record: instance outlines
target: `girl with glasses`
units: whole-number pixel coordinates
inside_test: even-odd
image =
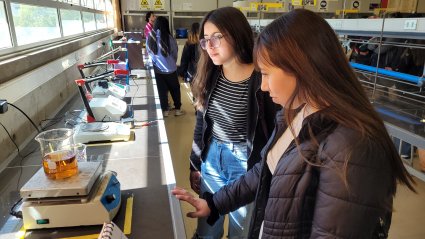
[[[161,107],[164,117],[168,117],[169,113],[168,96],[168,91],[170,91],[175,107],[175,116],[179,116],[185,113],[181,108],[181,93],[177,73],[177,67],[176,63],[177,59],[177,53],[178,49],[176,41],[170,33],[168,19],[160,15],[155,21],[154,26],[147,40],[147,51],[151,59],[152,59]]]
[[[197,116],[191,155],[190,176],[191,186],[194,191],[201,195],[206,192],[214,193],[222,187],[244,175],[260,158],[260,151],[265,144],[274,126],[275,105],[268,94],[260,91],[261,76],[254,68],[252,51],[253,47],[253,33],[245,17],[238,9],[231,7],[226,7],[211,11],[205,17],[200,28],[200,57],[192,89],[196,100]],[[249,207],[233,208],[229,215],[229,238],[245,238],[247,233],[248,219],[251,211]],[[199,219],[196,234],[200,238],[221,238],[224,232],[223,228],[224,218],[222,215],[214,225],[209,225],[204,217]]]
[[[172,192],[178,199],[186,201],[193,205],[197,211],[188,214],[189,217],[207,217],[211,225],[221,215],[253,202],[255,206],[251,220],[249,238],[386,238],[390,226],[393,201],[398,183],[404,184],[414,192],[413,180],[406,170],[387,132],[383,122],[371,104],[364,90],[349,64],[335,33],[323,18],[309,10],[297,9],[283,15],[268,25],[260,34],[254,50],[255,61],[262,74],[261,89],[270,93],[273,101],[284,108],[276,115],[276,127],[269,141],[262,151],[262,160],[237,181],[223,187],[214,194],[205,193],[201,199],[194,197],[184,189],[176,188]]]

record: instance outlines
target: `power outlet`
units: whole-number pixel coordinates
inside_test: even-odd
[[[1,99],[0,100],[0,114],[6,113],[8,109],[8,105],[7,100]]]
[[[417,24],[417,19],[408,19],[410,20],[405,20],[403,28],[405,29],[403,30],[416,30]]]

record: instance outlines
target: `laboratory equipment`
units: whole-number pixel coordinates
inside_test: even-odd
[[[126,87],[126,91],[128,91],[129,79],[129,73],[130,69],[128,60],[121,61],[117,59],[109,59],[105,61],[97,61],[81,64],[77,66],[83,79],[89,80],[97,78],[103,78],[108,77],[108,80],[113,81],[111,82],[118,83]],[[88,76],[84,73],[83,69],[87,68],[96,68],[95,73]],[[91,89],[89,85],[86,85],[89,91],[91,92]],[[120,46],[120,52],[122,50]]]
[[[131,131],[130,130],[130,126],[125,124],[112,122],[91,122],[93,123],[80,124],[74,127],[74,141],[77,143],[85,143],[101,141],[126,141],[130,140]]]
[[[80,80],[76,80],[81,96],[87,112],[87,124],[82,124],[75,126],[74,131],[75,129],[74,139],[76,143],[84,143],[100,141],[128,141],[130,138],[130,126],[124,124],[113,122],[95,122],[98,121],[119,121],[125,112],[131,116],[130,121],[132,121],[132,111],[131,106],[127,106],[126,103],[109,95],[108,98],[94,98],[89,102],[83,89],[85,79]]]
[[[82,143],[75,143],[76,144],[68,145],[64,146],[63,149],[67,150],[71,150],[75,151],[76,158],[78,162],[86,162],[87,160],[87,152],[86,154],[87,145]],[[74,142],[75,142],[75,138],[74,137]],[[74,130],[74,134],[75,136],[75,132]]]
[[[114,173],[110,172],[102,173],[102,167],[100,162],[84,162],[80,163],[80,170],[78,174],[62,180],[52,180],[46,177],[41,169],[21,188],[20,193],[23,199],[22,208],[23,221],[25,229],[35,229],[46,228],[67,227],[89,225],[99,225],[112,220],[119,210],[121,203],[121,197],[120,184]]]
[[[93,98],[89,103],[90,107],[92,110],[94,117],[97,121],[108,121],[106,122],[115,121],[120,121],[121,117],[125,114],[127,110],[127,106],[126,102],[117,98],[113,96],[110,95],[106,98]]]
[[[128,77],[129,72],[125,69],[114,69],[116,70],[107,71],[100,74],[96,74],[83,78],[85,80],[84,84],[88,92],[92,94],[94,98],[95,97],[106,97],[110,95],[114,96],[120,99],[124,98],[126,93],[129,89],[128,85],[121,84],[116,82],[124,77]],[[93,88],[90,84],[94,82],[96,83]],[[128,81],[126,80],[123,82],[125,83]]]
[[[60,179],[70,177],[78,173],[78,169],[76,155],[76,151],[69,146],[74,144],[73,131],[72,129],[64,128],[57,129],[53,129],[42,132],[34,138],[39,142],[41,151],[43,169],[46,176],[51,179]]]
[[[87,93],[85,93],[83,87],[85,84],[85,79],[80,79],[75,81],[78,86],[81,97],[88,114],[87,119],[88,122],[101,121],[120,121],[123,116],[127,118],[132,118],[133,110],[132,112],[132,107],[128,105],[123,101],[115,97],[110,95],[106,98],[94,98],[93,99],[91,95],[88,97],[92,98],[89,102]]]
[[[111,82],[105,81],[103,81],[98,83],[96,87],[91,91],[92,96],[95,98],[105,98],[109,96],[109,95],[114,96],[119,99],[123,99],[125,97],[126,91],[126,87],[123,85]]]

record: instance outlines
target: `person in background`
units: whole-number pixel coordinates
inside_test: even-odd
[[[371,63],[371,59],[372,51],[369,50],[367,44],[363,44],[359,45],[358,43],[353,45],[353,51],[350,58],[350,61],[353,62],[365,65],[370,65]]]
[[[196,72],[196,66],[199,56],[198,50],[199,44],[199,28],[200,24],[196,22],[192,24],[188,39],[183,49],[181,58],[180,69],[179,67],[180,76],[187,82],[191,83]]]
[[[254,201],[255,206],[251,220],[249,238],[386,238],[391,222],[393,199],[399,182],[414,191],[412,176],[407,172],[390,138],[382,120],[374,109],[366,95],[364,90],[349,64],[334,31],[322,17],[315,13],[304,9],[296,9],[281,16],[265,27],[257,39],[254,51],[255,61],[262,74],[261,89],[270,93],[274,102],[280,104],[283,108],[276,116],[277,125],[270,139],[262,152],[263,159],[242,177],[221,189],[214,194],[206,193],[200,198],[195,197],[184,189],[176,187],[172,192],[178,199],[186,201],[195,207],[196,211],[188,213],[188,217],[207,217],[211,225],[221,215]]]
[[[404,70],[401,72],[408,74],[417,76],[421,77],[425,77],[425,47],[425,40],[421,39],[413,39],[415,40],[410,40],[412,44],[414,44],[418,46],[419,47],[413,47],[409,49],[408,60],[405,66],[401,68]],[[407,61],[402,61],[405,62]]]
[[[192,89],[196,100],[197,116],[191,155],[190,176],[191,187],[197,194],[208,192],[213,193],[246,173],[248,169],[260,160],[260,151],[265,144],[274,126],[275,105],[267,93],[260,91],[261,75],[254,70],[253,57],[253,34],[249,24],[242,12],[232,7],[225,7],[211,11],[205,16],[200,29],[200,45],[202,49]],[[248,231],[248,220],[251,210],[247,206],[230,210],[228,233],[229,238],[245,238]],[[224,231],[223,227],[224,219],[222,215],[214,226],[210,226],[204,218],[199,218],[195,238],[222,238]]]
[[[159,16],[156,20],[152,31],[149,35],[147,42],[147,51],[152,60],[160,100],[161,108],[163,112],[163,116],[166,117],[169,115],[168,94],[169,90],[175,105],[175,116],[179,116],[185,113],[181,108],[181,98],[180,85],[178,80],[176,63],[177,59],[177,53],[178,49],[176,41],[171,34],[169,28],[169,23],[166,17]]]
[[[146,19],[147,24],[145,25],[144,32],[145,39],[148,39],[149,35],[153,28],[154,23],[156,18],[155,14],[151,11],[150,11],[146,13],[145,21]]]
[[[425,49],[420,47],[425,46],[425,40],[419,39],[415,39],[413,40],[409,40],[411,44],[415,44],[417,47],[405,48],[409,51],[407,53],[402,55],[402,58],[400,67],[400,71],[404,73],[412,75],[421,77],[425,77]],[[412,147],[409,143],[403,141],[401,144],[401,157],[408,160],[412,160],[416,150],[417,151],[419,164],[418,165],[421,172],[425,173],[425,149],[420,148],[416,147]],[[399,89],[409,91],[416,91],[417,87],[404,84],[400,84]],[[394,142],[396,147],[400,147],[400,139],[394,137]]]

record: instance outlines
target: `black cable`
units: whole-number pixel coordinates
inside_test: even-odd
[[[36,151],[37,151],[37,148],[34,148],[32,151],[25,155],[24,156],[22,155],[21,154],[19,147],[15,141],[14,141],[12,136],[11,136],[9,132],[4,125],[0,122],[0,124],[6,132],[12,142],[15,146],[18,152],[18,156],[22,158],[21,159],[19,162],[20,170],[21,168],[19,175],[17,183],[17,191],[19,188],[19,186],[22,174],[22,161],[27,157]]]
[[[18,156],[21,157],[20,164],[20,171],[17,184],[17,190],[18,192],[20,182],[22,175],[22,161],[28,156],[37,151],[37,148],[34,149],[26,155],[22,156],[19,148],[15,141],[13,139],[9,132],[4,125],[0,122],[0,124],[6,132],[10,139],[17,149],[18,153]],[[21,198],[16,202],[14,204],[10,210],[9,214],[16,217],[17,218],[21,218],[22,220],[22,211],[15,211],[15,207],[24,199],[22,198]]]
[[[30,155],[38,151],[39,147],[38,146],[36,147],[27,154],[23,156],[21,156],[22,158],[22,160],[29,156]]]
[[[38,133],[42,132],[40,130],[29,116],[23,111],[18,107],[13,104],[8,102],[9,103],[7,104],[12,106],[21,112],[31,123],[36,129]]]
[[[68,124],[73,127],[74,127],[78,124],[86,121],[81,117],[80,117],[82,110],[72,110],[74,111],[69,111],[64,114],[68,114],[72,116],[73,116],[73,118],[65,119],[65,126],[69,125]],[[80,112],[80,115],[77,115],[74,113],[79,112]],[[65,117],[67,117],[66,115]]]
[[[19,160],[21,168],[17,184],[17,188],[19,187],[21,176],[22,178],[22,161],[28,156],[35,152],[35,149],[33,150],[25,156],[21,155],[21,151],[20,151],[19,147],[4,125],[0,122],[0,124],[6,132],[8,136],[12,142],[15,146],[18,152],[18,156],[22,158]],[[14,204],[10,210],[10,215],[17,217],[22,219],[22,211],[15,211],[15,207],[22,201],[22,197],[16,202]],[[39,133],[41,132],[32,119],[23,111],[18,107],[13,104],[8,102],[8,105],[10,105],[15,108],[23,114],[31,123],[37,131]]]
[[[41,120],[40,123],[41,128],[43,131],[51,127],[52,126],[53,126],[62,121],[65,117],[65,115],[62,116],[58,117],[56,117],[54,118]],[[43,124],[43,123],[48,121],[44,127]]]
[[[137,87],[135,92],[131,98],[131,105],[133,105],[133,102],[136,95],[139,89],[139,85],[136,83],[135,78],[132,77],[133,82],[136,86]]]
[[[11,213],[9,214],[18,218],[22,218],[20,219],[24,218],[22,216],[22,211],[15,211],[15,207],[24,199],[22,198],[21,198],[16,202],[15,202],[13,206],[11,208],[9,213]]]
[[[20,150],[19,147],[16,143],[13,138],[10,134],[9,132],[4,125],[0,122],[0,124],[6,132],[10,139],[17,149],[18,153],[19,156],[22,157],[24,157],[20,154]]]
[[[21,164],[23,159],[34,152],[34,150],[26,155],[24,156],[22,156],[19,147],[13,139],[9,132],[6,128],[1,122],[0,124],[6,132],[12,142],[15,146],[18,151],[18,155],[21,157],[20,164]],[[10,215],[14,216],[18,218],[22,218],[22,211],[18,211],[18,212],[15,211],[15,207],[22,201],[22,199],[21,197],[18,201],[13,204],[13,205],[10,209]],[[21,170],[19,174],[17,187],[19,187],[19,181],[21,180],[22,174],[22,167]]]

